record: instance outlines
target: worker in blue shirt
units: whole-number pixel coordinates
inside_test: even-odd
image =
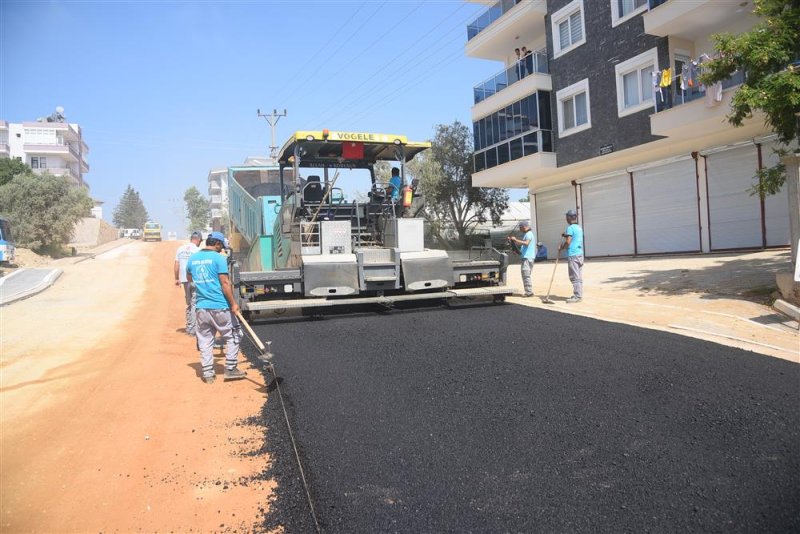
[[[559,251],[566,249],[567,253],[569,278],[573,286],[573,296],[566,300],[567,303],[574,303],[581,302],[583,296],[582,269],[584,263],[583,230],[577,223],[578,217],[575,210],[570,209],[566,214],[566,218],[568,225],[565,231],[562,235],[565,239],[559,247]]]
[[[189,257],[187,265],[187,276],[189,283],[194,285],[196,293],[196,320],[195,333],[200,354],[203,381],[210,385],[216,380],[213,364],[213,348],[215,336],[218,332],[226,343],[224,376],[224,380],[236,380],[245,378],[246,372],[238,368],[239,346],[238,323],[233,317],[241,311],[234,297],[229,274],[227,258],[221,254],[226,240],[224,233],[212,232],[207,237],[205,247]]]
[[[534,260],[536,254],[535,237],[528,220],[524,220],[519,222],[519,228],[524,234],[522,240],[513,236],[508,236],[508,240],[513,243],[520,245],[520,254],[522,258],[521,267],[521,273],[523,284],[525,297],[530,297],[534,296],[532,282],[532,271]]]
[[[391,171],[391,176],[387,190],[391,197],[392,202],[397,203],[399,202],[401,193],[402,185],[399,168],[394,167]]]

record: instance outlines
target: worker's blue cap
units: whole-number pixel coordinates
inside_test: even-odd
[[[224,243],[225,241],[225,235],[220,232],[212,232],[208,237],[212,238]]]

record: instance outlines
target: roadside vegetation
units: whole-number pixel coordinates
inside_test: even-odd
[[[120,201],[114,210],[112,220],[113,224],[118,228],[133,228],[142,229],[150,217],[138,192],[129,184]]]
[[[195,186],[191,187],[184,192],[184,199],[188,221],[187,233],[204,230],[210,226],[211,216],[209,200],[205,198]]]
[[[60,256],[64,254],[63,247],[70,242],[75,226],[82,218],[90,216],[93,202],[85,188],[72,185],[65,178],[52,175],[47,172],[36,174],[25,164],[15,160],[0,160],[0,215],[9,219],[12,225],[14,238],[17,246],[31,249],[37,253],[53,256]]]
[[[713,35],[712,39],[719,53],[718,57],[704,64],[710,71],[700,78],[703,83],[710,84],[727,79],[736,71],[744,71],[747,76],[745,82],[734,95],[728,120],[735,126],[739,126],[756,111],[764,111],[766,124],[778,137],[778,141],[786,147],[796,141],[800,132],[800,30],[800,3],[796,0],[756,0],[754,11],[762,20],[749,31],[734,35],[727,33]],[[787,179],[784,164],[779,164],[759,170],[751,192],[762,197],[778,193]],[[784,155],[788,149],[780,148],[777,153]]]

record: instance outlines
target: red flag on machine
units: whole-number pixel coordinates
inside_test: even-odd
[[[360,142],[352,142],[348,141],[343,144],[342,151],[342,158],[349,160],[364,160],[364,144]]]

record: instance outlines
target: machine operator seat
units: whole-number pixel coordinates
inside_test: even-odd
[[[308,177],[306,184],[303,189],[303,199],[304,203],[313,203],[318,204],[322,201],[324,192],[319,176],[312,175]]]

